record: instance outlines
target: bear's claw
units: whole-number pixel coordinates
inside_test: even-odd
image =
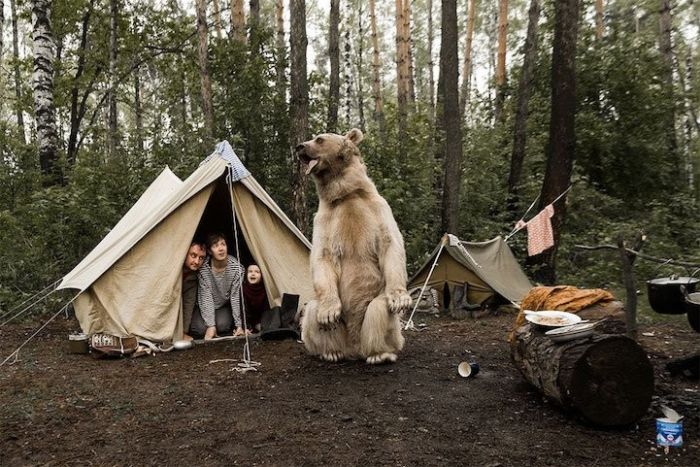
[[[396,290],[387,294],[389,309],[392,313],[398,313],[403,312],[409,309],[411,305],[412,301],[410,296],[406,290]]]
[[[371,364],[392,363],[396,362],[398,357],[395,353],[387,352],[383,353],[369,356],[366,360],[367,364]]]
[[[339,300],[330,302],[330,304],[320,304],[317,314],[317,320],[319,324],[322,328],[328,329],[332,329],[336,323],[340,320],[341,314],[341,306]]]
[[[344,356],[341,352],[329,352],[321,355],[321,359],[322,359],[329,362],[337,362],[343,360]]]

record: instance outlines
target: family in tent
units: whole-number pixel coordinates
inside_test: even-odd
[[[228,253],[228,247],[225,236],[217,231],[208,235],[205,242],[195,239],[191,244],[183,265],[182,284],[183,326],[185,340],[202,339],[209,340],[219,336],[230,335],[237,336],[259,332],[262,314],[270,308],[259,265],[250,263],[245,270],[239,261]],[[246,312],[242,316],[242,308]],[[239,296],[242,289],[243,297]]]

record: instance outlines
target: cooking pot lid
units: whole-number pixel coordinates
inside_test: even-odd
[[[700,278],[690,277],[668,277],[666,278],[660,278],[654,279],[647,281],[651,284],[658,285],[681,285],[696,284],[700,282]]]

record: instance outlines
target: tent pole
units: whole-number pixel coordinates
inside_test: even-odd
[[[412,320],[413,317],[416,311],[421,298],[437,264],[438,260],[446,242],[446,238],[443,236],[440,247],[426,279],[422,287],[420,292],[419,297],[415,304],[407,322],[403,330],[416,329]]]

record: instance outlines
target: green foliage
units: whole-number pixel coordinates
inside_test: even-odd
[[[122,5],[118,27],[117,89],[120,145],[116,155],[105,155],[108,137],[104,99],[109,86],[109,2],[94,2],[86,51],[79,50],[82,21],[91,0],[54,1],[54,28],[62,54],[57,62],[55,98],[62,134],[61,148],[67,176],[64,185],[43,188],[34,144],[21,141],[10,103],[0,106],[0,255],[6,267],[0,270],[0,310],[5,311],[66,273],[98,243],[166,164],[180,177],[187,177],[214,148],[204,142],[195,17],[192,12],[180,10],[176,2],[133,2]],[[577,89],[575,186],[568,196],[567,216],[558,257],[559,281],[587,287],[609,287],[619,291],[621,273],[616,252],[582,253],[574,245],[614,244],[621,233],[628,239],[641,229],[649,236],[643,250],[651,255],[700,261],[700,218],[696,201],[700,192],[699,140],[694,129],[686,142],[680,131],[686,120],[683,108],[697,109],[700,99],[699,74],[689,72],[685,93],[677,81],[672,94],[665,86],[664,71],[658,48],[658,2],[607,1],[606,37],[596,41],[592,22],[581,21],[577,62]],[[409,117],[407,141],[398,142],[394,73],[393,5],[379,2],[381,65],[387,131],[383,135],[372,118],[371,50],[367,20],[360,38],[359,20],[366,17],[366,4],[354,0],[343,7],[342,33],[349,32],[350,69],[342,65],[353,86],[348,96],[344,80],[341,89],[340,132],[360,124],[359,101],[367,118],[361,147],[370,176],[389,203],[405,239],[409,274],[415,271],[440,239],[440,193],[434,192],[442,173],[436,149],[428,85],[427,2],[413,2],[415,23],[413,33],[417,101]],[[474,89],[463,129],[463,166],[459,236],[476,242],[511,232],[514,220],[525,212],[541,189],[549,140],[553,2],[544,2],[527,129],[527,148],[519,195],[510,212],[506,208],[506,181],[509,174],[520,55],[517,51],[511,66],[503,123],[493,124],[491,95]],[[270,5],[263,2],[263,19],[256,44],[242,44],[210,32],[209,54],[214,103],[216,140],[228,139],[255,177],[288,214],[291,210],[292,143],[289,139],[288,83],[277,84],[278,55]],[[309,38],[316,57],[309,71],[309,133],[323,132],[326,126],[328,88],[326,40],[327,15],[321,2],[310,2],[308,21],[325,33]],[[85,114],[78,128],[80,145],[74,167],[65,162],[73,91],[85,102]],[[31,85],[32,58],[20,57],[22,108],[27,116],[33,112]],[[479,2],[476,46],[482,46],[497,5]],[[13,61],[6,53],[1,83],[3,96],[14,96]],[[699,49],[677,34],[678,57],[690,55],[691,65],[697,64]],[[675,111],[680,151],[668,151],[668,121]],[[669,271],[656,271],[656,265],[639,260],[635,266],[640,281]],[[518,233],[508,241],[519,259],[526,256],[526,232]],[[694,163],[695,184],[690,188],[681,157],[685,147]],[[524,32],[527,2],[512,3],[523,16],[511,20],[511,30]],[[688,24],[697,13],[683,3],[676,12],[679,23]],[[136,128],[135,77],[139,77],[142,128]],[[439,37],[439,2],[433,2],[434,36]],[[313,185],[309,183],[308,206],[311,213],[317,208]],[[28,4],[20,2],[23,23],[29,24]],[[82,77],[76,77],[79,57],[86,59]],[[431,49],[436,63],[440,44],[435,40]],[[512,47],[519,39],[513,33],[509,40]]]

